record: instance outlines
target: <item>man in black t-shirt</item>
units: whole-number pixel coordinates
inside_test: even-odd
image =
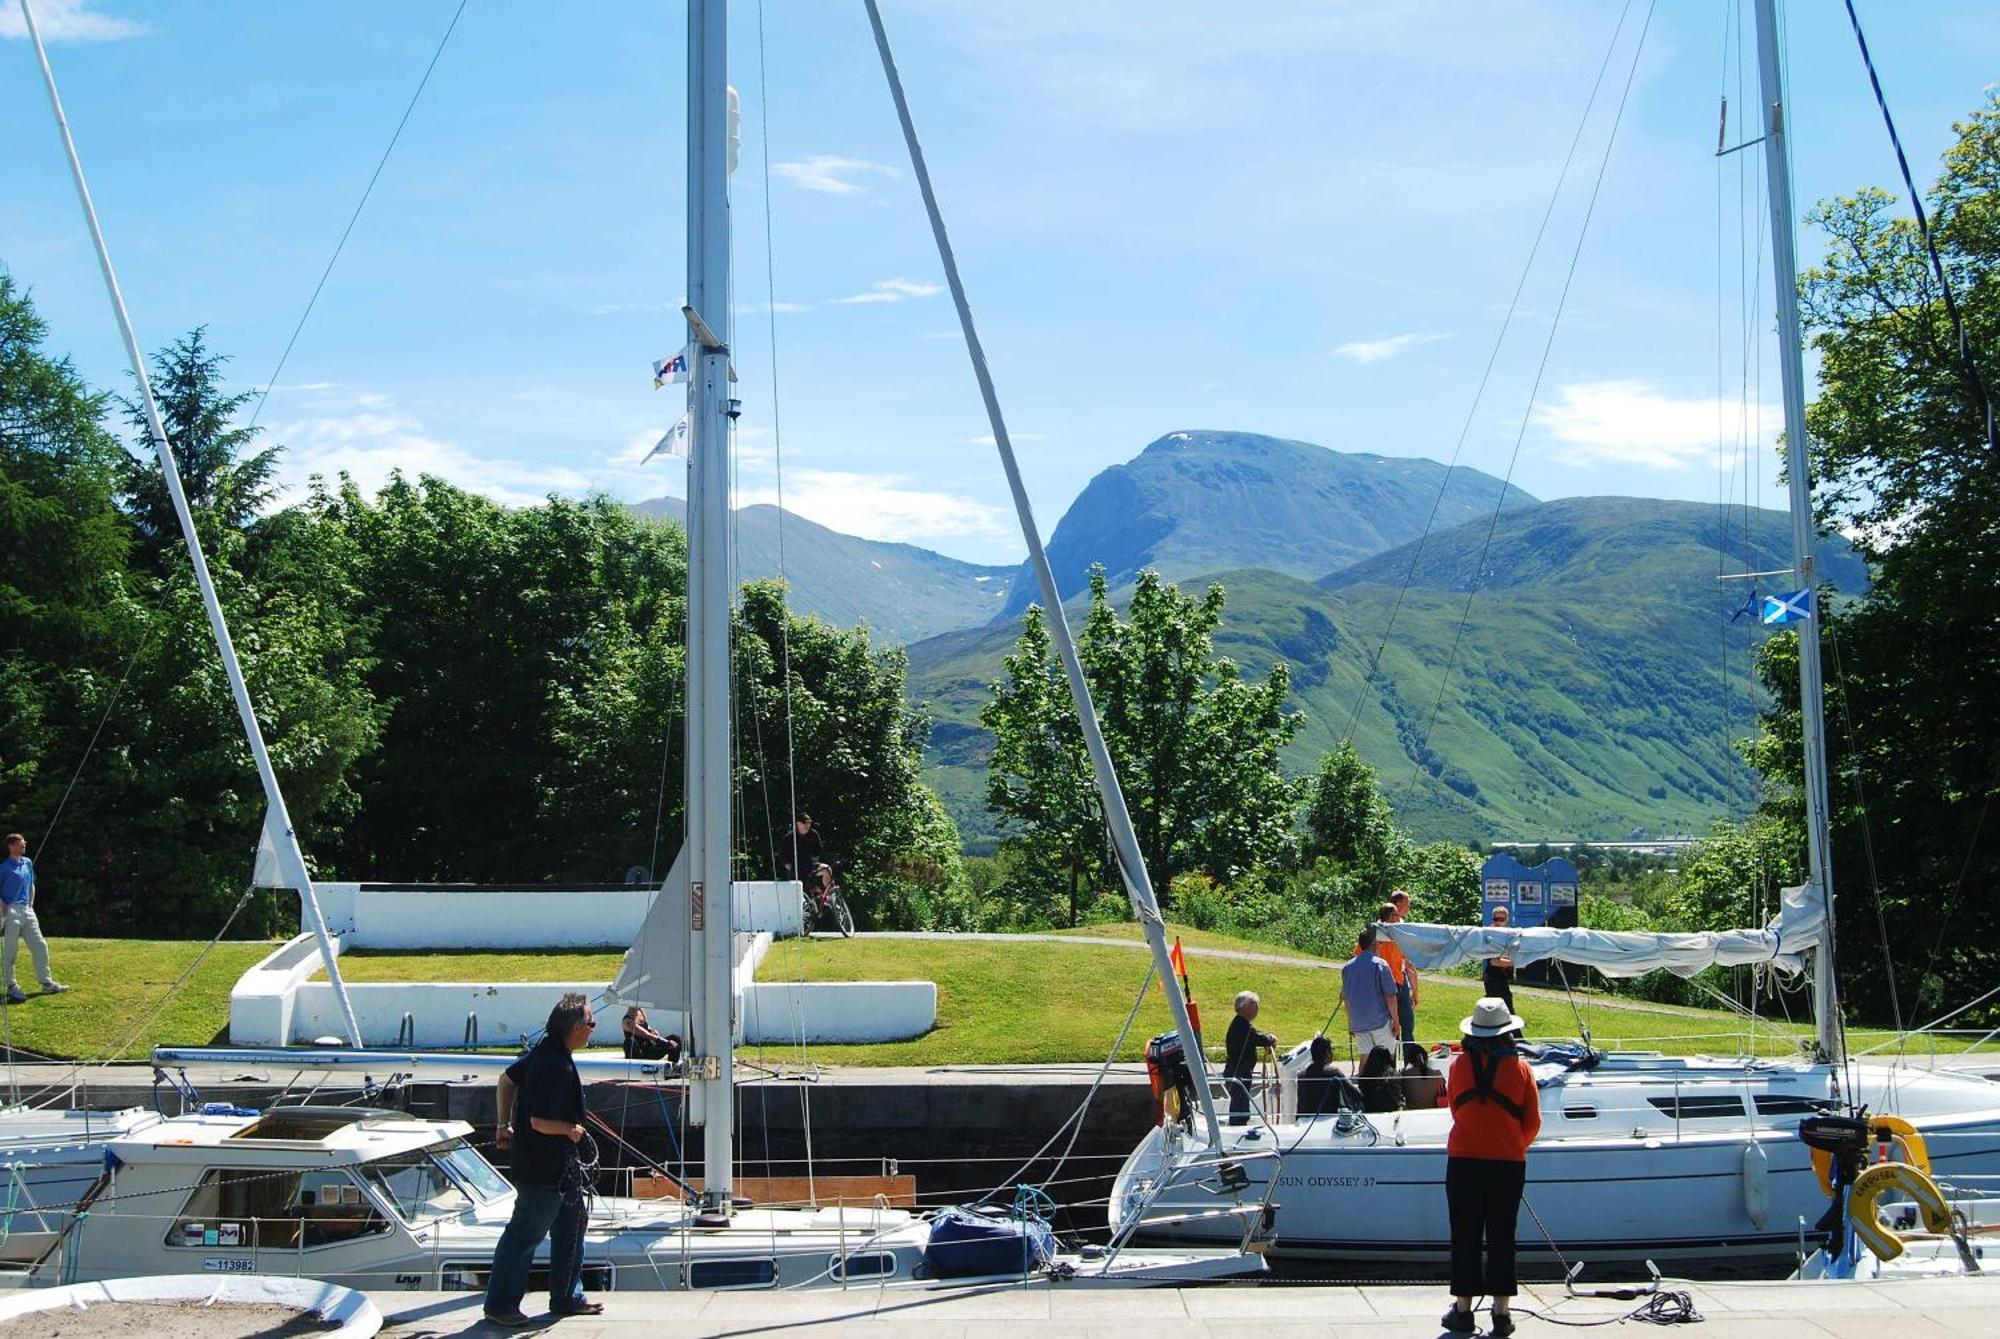
[[[830,886],[831,870],[824,862],[822,840],[809,814],[800,813],[796,818],[792,831],[781,836],[779,856],[783,872],[799,880],[813,890],[815,897],[823,900]]]
[[[586,1209],[576,1148],[585,1135],[582,1087],[572,1054],[588,1042],[596,1020],[584,995],[565,994],[552,1011],[542,1040],[503,1074],[498,1087],[499,1142],[511,1145],[516,1198],[513,1213],[495,1251],[484,1308],[487,1321],[514,1329],[531,1323],[519,1310],[536,1250],[545,1235],[550,1239],[549,1276],[551,1313],[556,1316],[601,1314],[603,1305],[585,1300],[579,1281]]]

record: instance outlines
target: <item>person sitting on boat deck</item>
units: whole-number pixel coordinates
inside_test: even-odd
[[[1389,965],[1397,984],[1397,1012],[1401,1039],[1406,1042],[1414,1040],[1416,1030],[1415,1011],[1418,1001],[1418,972],[1392,939],[1378,930],[1378,952]],[[1407,920],[1408,894],[1399,890],[1378,908],[1377,921],[1382,924],[1392,924]]]
[[[1355,1053],[1364,1056],[1378,1047],[1394,1048],[1398,1040],[1399,1023],[1396,1017],[1397,998],[1394,979],[1388,964],[1375,952],[1378,942],[1376,928],[1371,925],[1362,928],[1357,937],[1357,953],[1341,970],[1341,998],[1334,1013],[1345,1007]]]
[[[495,1249],[483,1310],[486,1321],[505,1328],[520,1328],[531,1323],[520,1310],[536,1248],[545,1235],[549,1238],[550,1312],[555,1316],[601,1314],[603,1305],[585,1299],[580,1282],[586,1209],[582,1169],[576,1149],[585,1136],[583,1092],[573,1053],[588,1043],[596,1021],[588,1001],[581,993],[568,993],[553,1007],[541,1042],[507,1070],[500,1081],[500,1113],[513,1149],[512,1176],[517,1191],[512,1216]]]
[[[1333,1044],[1322,1034],[1313,1038],[1310,1047],[1310,1062],[1297,1078],[1297,1117],[1304,1119],[1339,1111],[1363,1109],[1361,1094],[1351,1081],[1333,1065]]]
[[[1431,1066],[1429,1055],[1421,1044],[1405,1041],[1402,1047],[1403,1065],[1401,1071],[1401,1079],[1405,1108],[1415,1110],[1433,1108],[1443,1105],[1446,1085],[1445,1077]]]
[[[1253,1025],[1262,1005],[1256,992],[1244,990],[1235,997],[1235,1015],[1226,1032],[1223,1078],[1229,1097],[1229,1123],[1233,1125],[1247,1124],[1250,1107],[1250,1082],[1256,1070],[1259,1049],[1276,1046],[1275,1035],[1257,1030]]]
[[[1376,1047],[1367,1054],[1357,1074],[1357,1085],[1362,1092],[1362,1110],[1373,1115],[1401,1110],[1404,1104],[1403,1087],[1397,1069],[1395,1052],[1388,1047]]]
[[[1450,1285],[1455,1301],[1441,1322],[1447,1331],[1473,1333],[1475,1300],[1482,1295],[1493,1299],[1491,1334],[1502,1337],[1513,1332],[1509,1301],[1516,1292],[1515,1234],[1523,1193],[1527,1152],[1542,1125],[1539,1093],[1532,1071],[1515,1049],[1524,1023],[1499,997],[1485,997],[1461,1023],[1462,1053],[1450,1067],[1448,1093],[1453,1122],[1447,1144],[1446,1191],[1451,1239]]]
[[[672,1034],[662,1035],[649,1026],[644,1009],[636,1005],[627,1008],[622,1021],[623,1045],[624,1056],[629,1059],[678,1061],[682,1050],[679,1037]]]
[[[1516,1009],[1510,986],[1515,964],[1509,956],[1497,956],[1485,960],[1482,983],[1485,996],[1502,1000],[1510,1012]],[[1509,909],[1504,906],[1497,906],[1492,911],[1491,924],[1494,928],[1509,929],[1511,919]]]

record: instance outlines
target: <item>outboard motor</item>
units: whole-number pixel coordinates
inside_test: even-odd
[[[1146,1067],[1154,1102],[1156,1123],[1190,1119],[1195,1102],[1192,1078],[1180,1036],[1176,1031],[1153,1037],[1146,1046]]]
[[[1872,1132],[1866,1117],[1821,1115],[1802,1118],[1798,1128],[1800,1138],[1812,1149],[1827,1155],[1830,1160],[1831,1203],[1814,1228],[1822,1237],[1824,1250],[1830,1259],[1844,1255],[1846,1247],[1845,1211],[1849,1190],[1865,1168]]]

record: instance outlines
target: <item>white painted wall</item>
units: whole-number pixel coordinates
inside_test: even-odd
[[[425,950],[623,947],[635,936],[655,890],[620,886],[586,889],[552,889],[331,883],[316,885],[337,955],[345,948]],[[920,1036],[936,1023],[936,988],[929,982],[755,983],[754,976],[776,935],[802,932],[801,891],[798,882],[736,883],[737,1040],[749,1044],[889,1041]],[[347,989],[365,1045],[456,1049],[472,1038],[481,1046],[507,1046],[540,1031],[555,1000],[570,990],[600,997],[608,982],[349,983]],[[322,969],[315,939],[303,933],[275,950],[243,975],[231,991],[230,1037],[236,1045],[285,1046],[344,1033],[330,983],[310,980]],[[686,1015],[653,1015],[649,1020],[658,1031],[688,1033]],[[617,1042],[617,1018],[608,1012],[597,1035],[604,1045]]]
[[[741,1025],[743,1041],[757,1045],[896,1041],[920,1037],[936,1024],[936,985],[927,981],[873,982],[752,983],[741,990]]]
[[[631,944],[658,890],[652,887],[615,885],[585,889],[454,885],[327,883],[314,885],[330,932],[345,939],[348,948],[400,950],[625,948]],[[735,883],[734,925],[739,929],[793,936],[803,932],[802,887],[795,881],[748,881]]]

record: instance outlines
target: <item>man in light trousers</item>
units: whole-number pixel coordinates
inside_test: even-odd
[[[9,833],[4,840],[6,856],[0,859],[0,910],[4,911],[4,949],[0,949],[0,977],[4,977],[7,1004],[21,1004],[28,998],[16,982],[16,962],[20,943],[25,938],[41,990],[49,994],[62,993],[68,988],[52,979],[48,950],[34,906],[36,883],[34,863],[26,854],[27,842],[22,833]]]

